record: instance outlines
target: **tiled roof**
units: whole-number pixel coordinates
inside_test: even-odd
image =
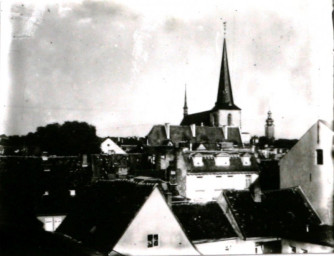
[[[237,236],[223,212],[222,210],[216,202],[210,202],[205,204],[189,204],[191,203],[176,205],[172,205],[172,210],[175,215],[178,219],[183,227],[187,235],[192,241],[197,240],[214,240],[227,238],[238,237]]]
[[[181,122],[180,126],[181,125],[188,125],[195,124],[199,126],[201,125],[210,126],[211,124],[210,120],[210,116],[211,110],[207,111],[205,111],[197,113],[186,115]]]
[[[238,144],[240,146],[242,145],[242,141],[239,127],[228,127],[227,130],[228,128],[227,135],[227,140],[236,143],[234,144]]]
[[[71,211],[57,230],[57,231],[68,235],[80,241],[85,245],[89,247],[105,253],[110,252],[115,244],[126,229],[129,224],[152,191],[154,185],[139,185],[135,183],[124,180],[110,181],[96,183],[88,188],[85,193],[78,197]]]
[[[177,147],[180,142],[185,142],[187,141],[193,143],[203,143],[207,149],[212,149],[216,148],[217,142],[222,142],[224,139],[224,134],[222,128],[216,127],[200,126],[196,126],[196,135],[194,138],[192,135],[190,126],[180,126],[170,125],[170,139]],[[151,130],[147,137],[148,137],[148,144],[151,146],[159,146],[164,145],[164,142],[168,139],[166,133],[164,125],[155,125]]]
[[[187,165],[188,172],[193,173],[199,173],[222,172],[259,172],[259,168],[255,158],[254,157],[250,157],[250,164],[249,166],[245,165],[243,165],[241,158],[237,155],[230,155],[230,164],[226,166],[217,166],[214,158],[216,154],[211,153],[206,153],[202,152],[202,154],[203,166],[195,166],[193,163],[191,154],[184,154],[184,158]],[[218,153],[218,155],[220,155],[225,152],[220,152],[222,153]],[[227,156],[229,156],[228,153]]]
[[[223,194],[229,205],[232,213],[242,233],[246,238],[253,237],[264,237],[273,236],[278,237],[287,232],[300,232],[300,230],[305,230],[306,225],[317,225],[321,223],[321,221],[308,202],[303,192],[299,187],[263,192],[262,197],[262,202],[258,203],[254,202],[250,191],[223,190]]]
[[[283,235],[283,238],[292,240],[305,242],[322,245],[327,246],[334,247],[334,228],[333,226],[325,225],[318,225],[314,226],[310,226],[307,231],[305,228],[304,232],[290,232]]]

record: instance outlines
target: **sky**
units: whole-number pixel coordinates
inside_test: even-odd
[[[178,125],[183,117],[184,93],[186,84],[189,114],[212,109],[216,100],[224,34],[223,21],[227,23],[226,34],[227,48],[234,101],[242,110],[242,131],[260,136],[264,135],[264,128],[267,112],[271,110],[275,123],[276,138],[300,138],[318,118],[331,122],[333,115],[333,31],[331,18],[332,4],[330,0],[251,0],[150,0],[70,1],[55,0],[41,1],[26,0],[21,2],[1,2],[1,51],[0,134],[23,135],[49,123],[79,120],[94,125],[99,136],[146,136],[153,125],[168,123]]]

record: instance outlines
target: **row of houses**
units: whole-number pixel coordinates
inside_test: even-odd
[[[321,220],[307,199],[302,189],[297,187],[281,190],[260,192],[256,189],[244,190],[222,190],[216,200],[203,203],[192,202],[172,204],[167,198],[165,191],[159,186],[151,184],[140,184],[126,180],[103,181],[92,185],[84,194],[77,198],[72,210],[56,231],[65,234],[81,242],[85,245],[106,255],[202,255],[233,254],[253,254],[289,252],[332,252],[333,242],[320,237],[318,242],[311,233],[315,230],[327,228],[321,225]],[[316,240],[299,240],[303,237],[309,236]]]

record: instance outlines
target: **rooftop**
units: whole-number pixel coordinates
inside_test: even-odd
[[[189,203],[177,205],[173,205],[172,208],[173,212],[180,222],[184,229],[187,235],[192,241],[197,240],[217,240],[227,238],[237,237],[237,236],[226,217],[222,210],[216,202],[210,202],[205,204],[197,204]]]

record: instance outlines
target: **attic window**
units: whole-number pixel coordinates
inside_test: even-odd
[[[250,166],[251,165],[250,158],[251,157],[243,157],[241,158],[243,166]]]
[[[149,248],[159,246],[159,238],[158,234],[150,234],[148,235],[147,236],[147,247]]]
[[[316,152],[316,164],[319,165],[323,165],[323,150],[321,149],[317,149]]]
[[[74,190],[70,190],[70,196],[75,196],[76,195],[76,191]]]
[[[230,157],[228,156],[219,156],[215,157],[215,162],[216,166],[229,166],[230,164]]]
[[[201,156],[196,156],[192,158],[193,162],[193,163],[195,167],[199,167],[204,165],[203,162],[203,160]]]

